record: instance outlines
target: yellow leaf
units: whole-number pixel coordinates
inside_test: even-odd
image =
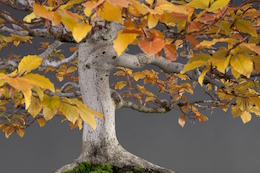
[[[77,67],[73,66],[72,66],[67,69],[67,73],[72,73],[76,71],[77,69]]]
[[[260,55],[260,46],[256,46],[256,44],[252,44],[242,43],[241,46],[244,46],[248,48],[256,53]]]
[[[49,109],[59,108],[58,107],[60,103],[60,100],[58,96],[55,96],[51,97],[47,95],[44,95],[42,102],[42,105],[48,108]]]
[[[138,89],[140,90],[142,94],[148,95],[148,96],[152,97],[155,95],[151,92],[146,90],[144,86],[141,86],[137,84]]]
[[[46,121],[51,120],[53,117],[57,112],[57,108],[52,109],[46,108],[48,107],[43,106],[43,115]]]
[[[44,118],[40,117],[41,118],[37,118],[37,121],[40,127],[44,127],[45,126],[45,122]]]
[[[209,69],[210,68],[205,68],[201,73],[201,74],[198,79],[199,84],[202,86],[203,85],[203,81],[206,74]]]
[[[60,24],[62,20],[62,18],[60,14],[56,11],[55,10],[54,16],[52,22],[53,27],[54,26]]]
[[[247,112],[243,112],[240,117],[244,124],[249,122],[249,120],[250,122],[252,117],[250,113],[246,111]]]
[[[116,83],[115,88],[115,89],[119,89],[120,90],[126,86],[126,82],[124,81],[120,81]]]
[[[185,114],[181,114],[183,115],[179,116],[178,121],[179,125],[183,128],[185,124],[186,119],[186,115]]]
[[[23,18],[23,22],[24,21],[28,23],[31,23],[32,19],[35,19],[37,17],[34,12],[33,12],[29,14]]]
[[[27,110],[29,107],[31,103],[31,99],[32,91],[29,89],[24,89],[26,90],[22,90],[25,100],[25,109]]]
[[[153,97],[146,97],[145,102],[150,102],[148,101],[154,102],[155,100],[155,98]]]
[[[246,54],[237,54],[237,55],[232,57],[230,61],[231,66],[238,72],[249,78],[251,73],[253,69],[253,63],[249,56]]]
[[[95,131],[96,128],[96,123],[94,115],[86,110],[87,109],[78,109],[78,112],[83,121],[90,125]]]
[[[63,98],[63,100],[64,101],[60,102],[59,107],[59,111],[70,121],[74,124],[76,120],[77,120],[79,116],[77,107],[70,105],[72,104],[68,102],[70,101],[66,98]]]
[[[40,87],[36,86],[33,86],[33,90],[36,91],[41,101],[42,101],[44,96],[43,91]]]
[[[18,90],[22,90],[31,89],[32,87],[32,85],[24,79],[20,77],[16,77],[14,78],[7,76],[5,79],[6,82],[14,88]]]
[[[67,3],[64,3],[66,4],[60,6],[59,9],[61,8],[62,9],[69,9],[73,7],[73,5],[81,3],[83,0],[71,0],[67,1]]]
[[[247,20],[243,20],[239,19],[235,21],[235,26],[236,26],[238,30],[242,31],[243,33],[247,33],[254,37],[258,37],[256,30],[256,28],[252,25],[251,21]]]
[[[39,98],[35,98],[32,94],[31,99],[31,103],[28,109],[28,111],[33,117],[34,118],[39,114],[42,108],[42,105]]]
[[[139,34],[124,33],[120,33],[123,31],[119,31],[117,36],[115,40],[113,42],[113,46],[119,57],[125,49],[126,49],[129,44],[133,43],[133,42],[136,38],[138,35]]]
[[[197,9],[205,9],[209,7],[209,4],[211,0],[192,0],[188,5]]]
[[[34,55],[27,55],[29,56],[25,56],[21,61],[18,66],[18,72],[21,74],[26,73],[24,72],[28,73],[33,70],[37,68],[37,67],[41,65],[42,61],[42,58],[38,57],[40,56]]]
[[[32,85],[38,86],[44,89],[48,89],[52,91],[53,92],[55,92],[54,84],[51,82],[50,81],[47,77],[46,79],[45,77],[38,74],[34,74],[30,73],[31,74],[27,74],[21,77],[21,78],[25,80]]]
[[[188,71],[192,70],[201,66],[204,66],[208,64],[208,60],[212,59],[211,58],[211,56],[207,54],[204,54],[200,53],[202,54],[197,54],[197,55],[189,59],[189,60],[185,66],[184,65],[184,69],[179,73],[183,74]]]
[[[234,118],[239,117],[243,112],[236,106],[232,105],[231,108],[231,112]]]
[[[95,115],[100,119],[104,118],[103,117],[103,113],[102,115],[101,113],[89,108],[86,108],[86,112],[87,111]]]
[[[105,1],[103,5],[103,8],[99,8],[98,11],[99,16],[101,20],[111,21],[111,22],[113,21],[122,22],[123,18],[122,19],[121,7],[117,6],[115,6],[111,4],[106,1]]]
[[[201,49],[208,48],[212,48],[210,47],[214,45],[218,42],[219,42],[235,43],[236,41],[236,39],[232,38],[222,38],[218,39],[213,39],[212,41],[204,40],[199,44],[195,47]]]
[[[213,2],[208,10],[209,11],[214,11],[220,9],[220,10],[227,6],[229,4],[229,0],[218,0]]]
[[[135,82],[136,81],[139,81],[137,80],[142,79],[146,77],[146,74],[142,72],[137,72],[133,74]]]
[[[226,56],[228,52],[228,50],[219,50],[215,52],[212,57],[212,65],[217,67],[218,71],[223,72],[221,73],[225,73],[225,70],[229,63],[231,56],[227,56],[226,58]]]
[[[65,13],[66,14],[61,15],[62,19],[61,19],[63,24],[72,32],[74,31],[74,27],[78,24],[78,20],[75,19],[71,16]]]
[[[241,111],[248,111],[252,108],[254,103],[251,99],[250,97],[236,97],[236,101],[237,107],[239,107]]]
[[[74,38],[78,44],[82,39],[84,39],[85,38],[87,34],[91,31],[92,27],[92,25],[87,24],[84,22],[80,22],[82,23],[78,23],[74,28],[72,33]]]
[[[232,67],[231,68],[232,74],[237,80],[239,78],[241,74],[238,72]]]
[[[48,9],[43,6],[41,6],[36,3],[34,3],[33,6],[33,11],[36,16],[41,17],[45,19],[51,20],[52,21],[54,16],[54,12],[49,11]]]
[[[23,137],[25,132],[24,133],[24,129],[22,128],[18,128],[15,132],[21,137]]]
[[[92,10],[91,8],[85,8],[84,10],[84,14],[88,17],[90,17]]]
[[[6,74],[2,73],[0,73],[0,80],[4,79],[6,76]]]
[[[158,19],[158,15],[154,15],[150,13],[148,16],[148,25],[149,29],[153,28],[157,25],[159,17]]]

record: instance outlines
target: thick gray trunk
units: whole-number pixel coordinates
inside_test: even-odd
[[[78,60],[79,83],[83,101],[88,107],[100,112],[104,115],[102,120],[96,118],[97,126],[96,130],[94,130],[88,125],[84,123],[82,142],[82,152],[79,158],[73,163],[66,165],[55,172],[58,173],[76,167],[80,162],[87,161],[91,162],[93,164],[99,164],[104,162],[121,168],[126,167],[137,167],[169,173],[173,173],[174,172],[155,165],[136,156],[123,149],[116,138],[115,125],[115,110],[116,106],[113,99],[111,97],[109,83],[109,77],[110,73],[116,66],[118,62],[118,58],[113,47],[112,41],[117,32],[113,30],[113,29],[117,29],[115,25],[111,31],[107,32],[104,34],[95,34],[101,36],[101,38],[95,37],[95,35],[85,43],[79,43],[78,48],[79,53]],[[111,36],[104,39],[104,36]]]

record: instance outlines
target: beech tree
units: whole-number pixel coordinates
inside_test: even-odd
[[[187,119],[194,121],[208,121],[208,116],[202,114],[200,110],[208,110],[212,111],[216,108],[220,108],[225,112],[230,109],[233,117],[240,117],[243,123],[250,122],[252,114],[260,117],[260,86],[259,82],[260,60],[260,38],[258,34],[260,23],[260,12],[256,5],[259,1],[245,1],[241,6],[236,6],[229,0],[92,0],[50,0],[46,1],[22,0],[0,0],[1,4],[5,7],[0,9],[0,48],[11,52],[6,58],[1,57],[0,66],[0,128],[5,134],[6,138],[15,133],[22,137],[26,128],[36,122],[42,127],[55,116],[62,116],[64,121],[68,121],[71,128],[83,129],[82,146],[82,154],[72,163],[64,166],[55,172],[61,172],[72,169],[82,162],[87,161],[94,164],[107,163],[120,168],[132,166],[140,167],[151,171],[174,172],[148,162],[130,153],[121,147],[116,137],[115,128],[115,110],[125,107],[131,108],[137,111],[149,113],[165,113],[174,109],[180,112],[178,122],[183,128]],[[52,39],[52,42],[42,42],[38,54],[29,54],[23,57],[13,53],[11,48],[26,44],[35,45],[38,37]],[[208,96],[208,100],[198,100],[192,97],[195,87],[202,87]],[[75,47],[69,48],[72,53],[68,58],[64,56],[59,48],[64,43],[75,43]],[[56,76],[57,80],[62,83],[62,88],[54,87],[53,82],[44,75],[49,73]],[[141,53],[131,54],[128,49],[129,44],[141,48]],[[114,84],[109,82],[110,73],[116,68]],[[158,66],[162,71],[144,69],[148,65]],[[14,10],[24,15],[22,21],[15,15]],[[155,87],[158,91],[150,90],[150,85]]]

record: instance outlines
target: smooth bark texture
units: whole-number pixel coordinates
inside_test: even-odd
[[[84,124],[82,143],[82,152],[79,158],[74,163],[66,165],[55,172],[61,172],[68,169],[71,169],[81,162],[86,161],[90,162],[93,164],[107,163],[121,168],[126,167],[139,167],[153,171],[168,172],[174,172],[155,165],[136,156],[135,156],[122,148],[117,139],[115,129],[115,117],[116,101],[112,100],[109,84],[109,78],[110,72],[117,66],[117,55],[113,48],[112,40],[116,32],[112,30],[113,31],[105,34],[110,37],[107,39],[98,37],[103,35],[103,33],[99,33],[97,38],[95,35],[84,43],[80,43],[78,46],[79,59],[78,60],[79,82],[80,89],[82,94],[83,102],[87,104],[88,107],[98,111],[104,115],[102,120],[96,118],[97,126],[96,130],[93,130],[88,124]]]

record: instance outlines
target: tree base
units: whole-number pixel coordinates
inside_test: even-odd
[[[120,145],[116,147],[110,147],[114,149],[99,152],[99,153],[100,154],[88,156],[85,154],[90,152],[82,152],[82,153],[79,158],[74,161],[73,163],[69,164],[66,165],[54,172],[57,173],[75,173],[72,171],[75,167],[75,169],[81,169],[76,167],[80,167],[81,163],[86,163],[88,162],[94,165],[98,165],[107,164],[114,168],[114,170],[120,170],[127,172],[133,171],[136,167],[136,169],[141,169],[147,172],[144,173],[174,173],[174,171],[169,170],[149,162],[143,159],[132,154],[124,149]],[[114,173],[122,173],[119,171],[117,172]],[[73,172],[67,172],[65,171],[70,171],[70,170]]]

